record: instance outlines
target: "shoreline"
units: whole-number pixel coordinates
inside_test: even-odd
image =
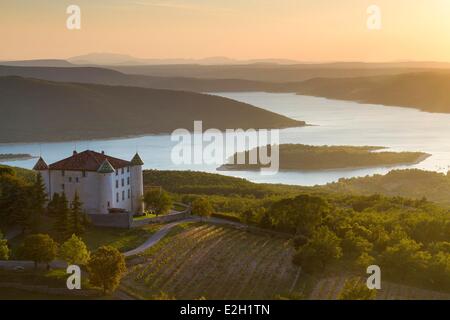
[[[4,142],[0,142],[0,146],[18,145],[37,144],[47,144],[70,143],[87,142],[100,141],[125,140],[145,137],[150,136],[168,136],[170,137],[173,131],[168,132],[150,133],[113,136],[103,138],[90,138],[74,140],[70,139],[64,139],[39,141]],[[320,126],[306,123],[304,125],[294,126],[289,126],[274,128],[259,128],[254,130],[280,130],[294,128],[302,128],[314,126]],[[191,129],[186,129],[192,134],[195,132]],[[219,129],[221,132],[225,133],[227,129]],[[208,130],[210,128],[205,128],[204,131]],[[236,130],[240,128],[235,128],[232,130]],[[247,128],[242,130],[248,130]]]
[[[1,158],[0,156],[0,164],[8,162],[19,161],[23,161],[28,160],[40,158],[37,156],[28,155],[20,156],[14,156],[13,154],[11,158]]]
[[[365,169],[369,169],[384,168],[388,169],[397,167],[417,165],[432,156],[432,154],[425,153],[419,157],[415,161],[409,162],[405,162],[396,164],[388,165],[363,166],[353,166],[343,167],[316,169],[290,169],[280,168],[279,171],[288,172],[320,172],[343,171],[353,171]],[[243,172],[247,171],[252,172],[259,172],[261,168],[241,168],[243,169],[236,168],[231,166],[237,166],[232,164],[230,165],[224,164],[215,169],[217,171],[230,172],[234,171],[239,172]]]

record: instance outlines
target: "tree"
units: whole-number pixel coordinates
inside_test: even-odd
[[[260,216],[258,223],[260,227],[268,229],[271,229],[273,226],[272,220],[270,215],[269,212],[265,211],[267,212],[263,212]]]
[[[70,265],[74,264],[79,265],[86,265],[88,262],[90,257],[90,253],[85,243],[80,238],[73,234],[70,239],[63,243],[60,249],[60,257]]]
[[[56,242],[47,234],[33,234],[26,237],[20,251],[23,258],[31,260],[35,262],[35,267],[36,269],[39,263],[46,263],[49,269],[49,263],[55,259],[57,254],[58,246]]]
[[[246,224],[249,224],[254,220],[255,214],[254,210],[250,209],[248,209],[242,213],[241,216],[242,222]]]
[[[59,193],[54,193],[52,198],[48,203],[47,207],[47,211],[48,215],[52,217],[56,217],[57,216],[58,208],[60,204],[60,197]]]
[[[66,197],[63,192],[60,196],[58,201],[55,206],[55,212],[56,216],[54,228],[58,235],[58,238],[63,241],[67,239],[71,236],[70,214],[70,210],[68,206],[68,202]]]
[[[68,231],[73,234],[80,236],[84,233],[85,229],[86,220],[84,212],[82,210],[82,203],[77,192],[75,192],[74,198],[71,204],[71,207],[69,212],[68,227]]]
[[[32,230],[37,230],[40,223],[41,223],[41,219],[45,212],[45,208],[47,201],[47,196],[44,182],[40,173],[36,174],[36,179],[30,190],[30,222],[32,226]]]
[[[340,246],[340,239],[330,230],[327,227],[323,226],[318,228],[313,235],[304,246],[300,247],[294,256],[293,259],[294,264],[300,265],[305,272],[311,273],[323,271],[327,264],[334,260],[339,259],[342,255],[342,250]]]
[[[153,189],[146,192],[144,196],[144,201],[146,208],[150,209],[154,211],[156,215],[165,214],[169,212],[172,207],[173,203],[171,198],[168,193],[163,190]]]
[[[283,199],[274,203],[270,208],[269,213],[272,218],[274,226],[278,229],[289,232],[306,236],[308,236],[313,233],[315,228],[321,223],[323,219],[330,211],[330,206],[326,200],[321,197],[304,194],[291,199]]]
[[[368,254],[372,251],[373,245],[366,239],[362,237],[357,235],[351,230],[346,232],[344,237],[342,241],[342,246],[345,256],[349,257],[354,259],[361,256],[364,253]]]
[[[375,258],[370,255],[366,252],[364,252],[355,260],[355,264],[358,269],[366,271],[367,267],[373,265],[375,262]]]
[[[3,239],[3,235],[0,231],[0,260],[8,260],[9,258],[10,251],[7,244],[7,240],[5,239]]]
[[[126,271],[125,258],[116,248],[109,246],[102,246],[93,253],[87,265],[90,277],[89,280],[92,285],[102,287],[104,294],[114,291],[119,284],[121,279]]]
[[[5,226],[17,225],[21,227],[23,233],[32,226],[30,219],[30,211],[31,207],[30,194],[30,186],[21,179],[13,175],[5,173],[0,175],[0,209],[0,223]]]
[[[346,281],[342,290],[339,295],[338,300],[372,300],[376,299],[377,292],[368,288],[367,285],[357,278],[351,278]]]
[[[431,259],[431,254],[421,249],[423,245],[409,238],[404,238],[394,245],[387,247],[382,256],[382,268],[389,274],[400,280],[404,280],[408,278],[412,278],[417,279],[424,275],[423,271],[426,271],[427,268]]]
[[[214,211],[214,210],[211,204],[206,198],[202,197],[197,197],[192,203],[192,213],[201,217],[208,217],[212,215]]]

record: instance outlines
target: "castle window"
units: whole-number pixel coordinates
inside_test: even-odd
[[[64,193],[65,187],[65,185],[63,184],[62,183],[61,187]]]
[[[118,176],[118,171],[116,169],[115,175]]]
[[[117,191],[116,196],[116,202],[119,202],[119,194]]]
[[[107,205],[107,207],[110,208],[110,202],[108,200]]]
[[[121,169],[121,174],[124,174],[124,168]]]
[[[122,191],[122,200],[125,200],[125,191]]]
[[[121,181],[121,185],[123,188],[124,184],[124,179],[122,177]]]
[[[130,190],[129,188],[127,194],[128,192],[128,199],[130,199]]]
[[[86,177],[86,171],[82,171],[82,177]]]
[[[130,185],[130,179],[131,178],[127,177],[127,185]]]
[[[127,167],[127,171],[129,174],[130,171],[130,167]]]
[[[72,181],[72,177],[69,177],[68,179],[71,184]]]
[[[116,180],[116,188],[119,188],[119,182],[120,181]]]
[[[79,183],[79,178],[77,176],[75,179],[76,183]]]
[[[62,176],[65,176],[65,171],[63,169],[61,172]]]

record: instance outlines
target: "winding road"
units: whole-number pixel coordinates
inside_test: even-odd
[[[189,218],[185,219],[170,223],[165,225],[155,233],[148,238],[143,244],[138,247],[123,254],[127,257],[132,256],[140,253],[146,250],[154,245],[160,241],[170,230],[171,229],[177,225],[182,223],[191,221],[195,221],[195,219],[193,218]]]

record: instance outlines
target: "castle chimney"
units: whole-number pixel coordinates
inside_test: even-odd
[[[101,153],[103,155],[106,153],[102,150]]]
[[[73,155],[76,155],[77,153],[77,151],[75,149],[73,152]]]

